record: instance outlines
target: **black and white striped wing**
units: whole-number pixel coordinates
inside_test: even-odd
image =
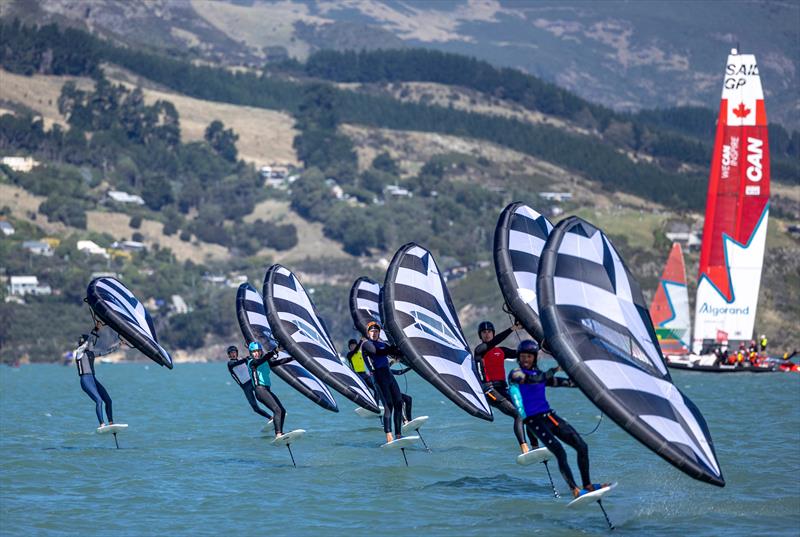
[[[269,327],[262,297],[252,285],[245,283],[240,285],[237,291],[236,307],[238,320],[244,339],[248,344],[253,341],[259,341],[266,348],[272,348],[276,343],[272,331]],[[315,403],[328,410],[338,412],[338,407],[328,387],[298,362],[295,360],[285,364],[271,367],[272,371],[292,387]],[[284,358],[290,355],[282,350],[277,357]]]
[[[543,332],[539,315],[536,284],[540,257],[546,241],[553,227],[548,219],[533,209],[520,202],[509,204],[501,214],[495,231],[494,244],[494,259],[497,278],[505,300],[514,315],[531,335],[541,342],[543,338]]]
[[[355,328],[365,337],[368,335],[366,329],[369,322],[376,321],[383,327],[383,322],[380,312],[380,293],[381,289],[380,284],[367,277],[360,277],[354,283],[350,292],[349,302],[351,315],[353,319]],[[381,330],[380,340],[387,341],[385,332]]]
[[[588,397],[626,431],[670,463],[694,478],[719,486],[725,485],[707,425],[700,411],[673,383],[666,367],[640,287],[605,234],[579,217],[570,217],[557,225],[551,233],[543,252],[537,286],[541,319],[546,339],[557,361]]]
[[[93,279],[89,284],[87,290],[87,302],[94,312],[96,316],[128,342],[139,350],[149,358],[163,366],[173,369],[173,362],[169,353],[159,344],[151,317],[139,300],[120,282],[114,278],[106,277]]]
[[[475,372],[473,358],[463,333],[447,287],[431,253],[413,242],[398,249],[389,267],[383,289],[382,311],[389,337],[395,342],[414,369],[418,373],[462,409],[474,416],[491,421],[493,417]]]
[[[277,264],[268,269],[264,279],[263,297],[268,323],[280,345],[313,374],[356,404],[377,413],[379,408],[371,392],[360,378],[348,367],[341,360],[322,320],[309,296],[295,275],[285,267]]]

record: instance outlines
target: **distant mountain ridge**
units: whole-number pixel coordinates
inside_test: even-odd
[[[800,66],[800,5],[790,2],[557,2],[522,3],[488,0],[455,0],[444,2],[350,0],[313,2],[297,0],[278,2],[247,0],[172,2],[166,0],[119,2],[108,0],[79,0],[68,4],[57,0],[40,0],[38,4],[19,0],[1,8],[4,14],[34,15],[32,5],[40,6],[35,16],[39,22],[68,20],[99,33],[150,46],[180,50],[218,61],[258,64],[266,60],[287,57],[305,59],[313,50],[330,49],[425,47],[474,56],[500,66],[516,67],[570,90],[587,99],[621,110],[689,105],[716,108],[720,90],[720,63],[732,46],[757,56],[765,89],[770,119],[793,129],[800,127],[800,101],[796,91]]]

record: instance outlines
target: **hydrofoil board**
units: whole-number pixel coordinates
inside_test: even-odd
[[[553,459],[553,454],[545,447],[541,447],[536,449],[530,450],[526,453],[518,455],[516,459],[516,462],[521,465],[529,465],[547,461]]]
[[[416,431],[429,420],[429,416],[420,416],[402,425],[402,434],[405,435],[413,431]]]
[[[357,413],[356,414],[363,418],[372,418],[381,416],[383,411],[383,407],[381,405],[380,409],[381,413],[376,413],[362,407],[358,407],[353,410]]]
[[[607,486],[591,492],[582,495],[568,503],[566,507],[577,507],[585,505],[592,502],[600,500],[600,499],[617,486],[618,482],[614,482]]]
[[[112,424],[110,425],[105,425],[97,428],[96,430],[97,434],[119,433],[124,431],[128,428],[128,424]]]
[[[416,443],[416,442],[420,440],[420,436],[405,436],[400,438],[384,444],[381,447],[385,449],[396,449],[409,447]]]

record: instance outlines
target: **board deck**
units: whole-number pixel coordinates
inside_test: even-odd
[[[95,430],[97,434],[102,434],[119,433],[124,431],[128,428],[128,424],[113,424],[111,425],[107,425],[99,427]]]
[[[304,435],[306,431],[302,429],[297,429],[284,434],[280,437],[276,437],[271,443],[276,446],[283,446],[294,442],[300,438]]]
[[[419,416],[415,418],[407,423],[402,425],[402,434],[405,435],[413,431],[416,431],[429,420],[429,416]]]
[[[381,413],[376,413],[362,407],[358,407],[354,409],[356,414],[363,418],[373,418],[381,416],[383,411],[383,407],[381,405],[380,409]]]
[[[618,482],[613,482],[608,486],[585,494],[573,500],[567,504],[567,507],[578,507],[599,500],[614,488],[617,486]]]
[[[385,449],[396,449],[409,447],[415,444],[421,438],[418,436],[405,436],[392,442],[384,443],[381,447]]]
[[[547,461],[553,459],[553,454],[545,447],[541,447],[536,449],[531,450],[526,453],[518,455],[516,459],[516,462],[521,465],[529,465]]]

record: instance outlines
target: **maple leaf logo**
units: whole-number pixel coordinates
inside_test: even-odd
[[[733,109],[733,113],[739,118],[743,118],[747,117],[750,113],[751,111],[749,108],[745,107],[744,103],[742,102],[737,108]]]

